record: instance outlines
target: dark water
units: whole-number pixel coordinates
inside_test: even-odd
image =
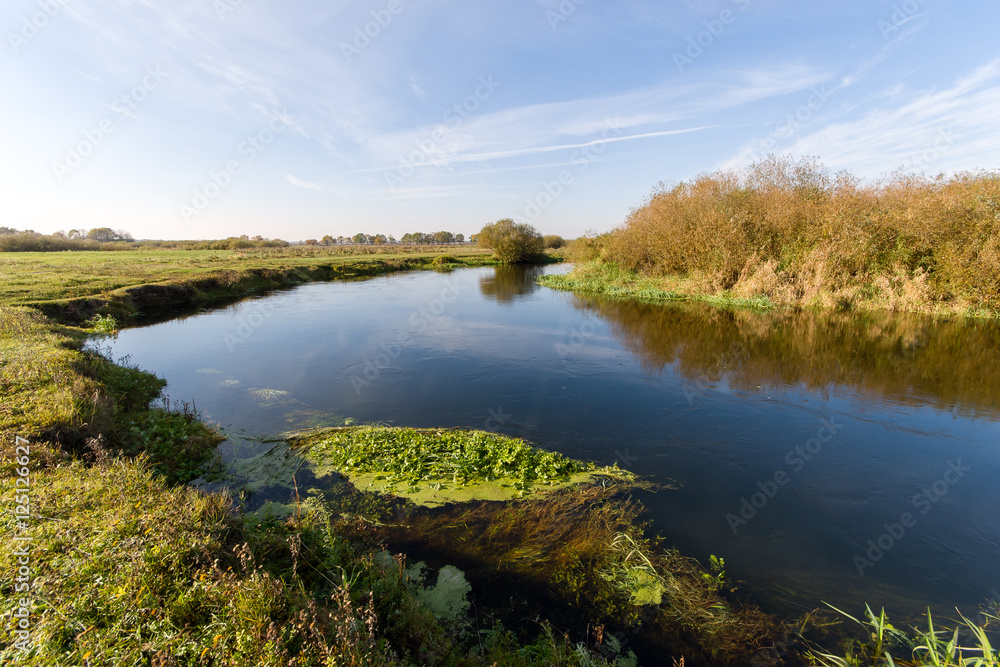
[[[193,401],[207,418],[246,435],[270,435],[306,426],[342,423],[343,418],[396,425],[481,428],[512,434],[577,458],[618,465],[677,488],[643,496],[656,530],[679,549],[704,561],[711,553],[725,558],[728,573],[766,609],[791,613],[829,602],[856,613],[864,601],[898,616],[921,613],[928,603],[941,612],[973,612],[1000,589],[1000,328],[995,323],[940,321],[914,316],[735,312],[694,305],[659,306],[585,299],[537,286],[533,279],[544,269],[486,268],[444,273],[406,273],[363,282],[312,284],[228,308],[122,332],[112,351],[167,379],[172,399]],[[249,457],[270,446],[235,437],[224,448],[228,457]]]

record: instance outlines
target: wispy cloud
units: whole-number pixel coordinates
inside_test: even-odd
[[[974,70],[943,90],[911,93],[908,100],[896,106],[883,105],[868,111],[855,120],[831,123],[797,137],[784,151],[793,155],[819,155],[828,166],[849,169],[868,176],[877,176],[904,166],[922,153],[931,151],[942,133],[947,132],[955,138],[954,142],[926,167],[935,171],[962,169],[971,164],[995,168],[1000,165],[1000,136],[996,131],[996,119],[1000,117],[1000,58]],[[901,93],[883,101],[891,102],[905,96]]]
[[[290,184],[296,187],[316,190],[321,192],[325,189],[322,185],[315,183],[301,180],[290,174],[285,174],[285,180]]]

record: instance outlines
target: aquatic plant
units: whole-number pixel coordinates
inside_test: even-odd
[[[866,605],[866,619],[862,621],[847,613],[831,606],[839,614],[865,629],[867,636],[863,639],[849,638],[843,649],[843,655],[830,653],[816,648],[807,655],[814,664],[824,667],[892,667],[903,664],[939,667],[997,667],[1000,663],[1000,653],[992,644],[984,626],[960,614],[961,623],[952,629],[944,629],[936,625],[928,609],[926,629],[914,628],[912,634],[899,630],[888,621],[883,607],[877,615]],[[962,645],[962,633],[969,633],[973,645]],[[986,614],[986,620],[1000,620]]]
[[[118,323],[116,319],[109,315],[97,315],[86,323],[94,335],[105,337],[116,337],[118,333]]]
[[[517,439],[481,431],[423,430],[380,427],[359,427],[336,430],[308,448],[307,456],[311,459],[346,473],[375,473],[383,479],[387,486],[404,485],[409,489],[421,484],[447,484],[462,485],[500,480],[513,480],[524,488],[532,484],[552,484],[582,473],[601,472],[595,465],[570,459],[558,453],[542,450]],[[625,474],[614,469],[601,469],[609,474]]]
[[[760,647],[772,644],[778,628],[774,619],[755,609],[726,599],[717,579],[693,561],[643,535],[642,506],[629,496],[634,487],[626,481],[577,486],[515,502],[486,502],[452,505],[440,510],[420,510],[373,529],[374,540],[400,550],[477,566],[465,569],[475,591],[498,589],[511,592],[496,596],[494,614],[515,595],[527,597],[508,611],[512,618],[549,614],[557,608],[567,624],[606,625],[648,645],[701,663],[744,664]]]

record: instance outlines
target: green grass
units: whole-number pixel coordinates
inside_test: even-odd
[[[154,297],[186,300],[193,303],[306,281],[356,277],[406,269],[441,267],[438,258],[449,257],[448,267],[491,264],[490,254],[473,247],[396,246],[383,250],[372,248],[365,252],[323,247],[300,247],[239,250],[188,250],[140,249],[118,252],[0,253],[0,304],[46,306],[46,312],[57,314],[75,300],[95,299],[106,306],[117,301],[127,304],[138,297],[127,292],[150,284],[165,287],[194,287],[187,292],[160,290]]]
[[[627,299],[650,303],[659,303],[681,301],[700,301],[719,307],[749,308],[763,310],[776,307],[766,295],[758,295],[750,297],[740,297],[724,291],[718,294],[707,294],[695,292],[683,279],[675,278],[669,280],[641,275],[612,264],[589,262],[577,265],[571,273],[566,275],[545,275],[538,278],[539,283],[550,288],[582,294],[593,294],[615,299]]]

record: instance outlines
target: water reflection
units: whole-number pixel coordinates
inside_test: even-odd
[[[720,309],[701,304],[658,305],[575,297],[575,307],[595,313],[610,324],[613,335],[635,356],[646,372],[659,372],[670,365],[691,381],[717,382],[724,379],[731,388],[746,390],[769,389],[784,386],[800,386],[811,390],[846,385],[864,393],[912,405],[929,404],[973,415],[1000,413],[1000,326],[991,321],[931,318],[926,316],[883,313],[825,313],[782,311],[767,313]]]
[[[520,266],[496,266],[492,276],[486,275],[479,279],[481,293],[488,299],[503,303],[511,303],[519,297],[530,296],[540,288],[536,281],[543,272],[545,267],[539,266],[524,267]]]

